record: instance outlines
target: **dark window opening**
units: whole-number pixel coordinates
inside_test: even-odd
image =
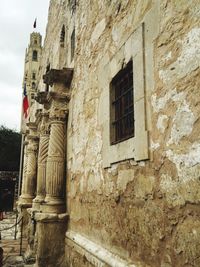
[[[36,87],[36,85],[34,81],[32,84],[32,89],[35,89]]]
[[[37,45],[37,39],[35,39],[34,42],[35,45]]]
[[[38,55],[37,51],[35,50],[34,50],[32,55],[32,59],[33,61],[37,61]]]
[[[61,46],[64,46],[65,38],[65,27],[63,24],[60,36],[60,42]]]
[[[72,61],[74,57],[75,47],[75,29],[74,29],[71,35],[71,61]]]
[[[35,80],[36,78],[36,73],[34,71],[32,74],[32,79]]]
[[[134,109],[133,100],[134,102],[133,95],[133,65],[132,60],[126,65],[126,67],[120,70],[112,80],[110,86],[110,127],[111,131],[110,134],[110,138],[111,144],[115,144],[121,142],[130,138],[134,136]]]

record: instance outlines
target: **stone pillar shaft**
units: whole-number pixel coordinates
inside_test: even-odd
[[[25,200],[26,200],[26,202],[31,204],[35,194],[36,188],[36,179],[37,161],[37,140],[33,138],[29,138],[29,142],[27,148],[27,162],[25,162],[27,166],[27,169],[25,165],[25,167],[24,171],[26,171],[25,181],[24,185],[22,198]]]
[[[51,124],[51,128],[49,146],[48,156],[47,163],[47,170],[46,197],[46,201],[48,202],[59,203],[63,203],[64,193],[64,163],[65,157],[64,150],[65,152],[64,145],[64,141],[65,131],[64,122],[62,121],[53,121]]]
[[[46,178],[46,163],[47,159],[48,151],[49,135],[45,134],[47,135],[41,135],[40,139],[39,148],[38,162],[37,181],[37,196],[35,200],[37,200],[40,202],[44,201],[45,196]]]
[[[64,120],[65,116],[60,118],[59,116],[55,116],[52,118],[51,125],[49,142],[48,153],[46,171],[46,193],[45,204],[41,208],[42,212],[53,213],[63,213],[65,210],[64,192],[65,192],[64,168],[65,160],[65,145],[64,141],[65,137],[65,124]]]
[[[23,165],[23,170],[22,183],[21,198],[25,193],[25,187],[26,181],[27,165],[27,144],[26,142],[24,146],[24,150]]]

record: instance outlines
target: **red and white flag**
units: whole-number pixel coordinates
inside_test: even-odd
[[[26,84],[24,84],[23,99],[23,114],[26,119],[28,115],[28,111],[29,105],[28,98],[26,90]]]

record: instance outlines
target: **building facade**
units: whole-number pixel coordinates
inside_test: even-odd
[[[144,266],[165,267],[200,266],[200,223],[199,210],[200,188],[200,144],[199,140],[200,118],[199,92],[200,56],[199,0],[185,1],[133,0],[95,1],[51,0],[45,39],[41,49],[41,36],[36,33],[31,34],[31,40],[29,48],[33,61],[35,50],[40,56],[39,65],[25,68],[25,73],[36,73],[35,89],[28,92],[31,104],[25,132],[22,193],[18,203],[25,220],[29,245],[25,258],[35,260],[35,266],[68,266],[72,267],[113,266]],[[32,43],[35,37],[38,44]],[[33,45],[39,45],[38,50]]]

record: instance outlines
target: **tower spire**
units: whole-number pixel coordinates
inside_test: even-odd
[[[33,25],[33,28],[36,28],[37,20],[37,19],[36,17]]]

